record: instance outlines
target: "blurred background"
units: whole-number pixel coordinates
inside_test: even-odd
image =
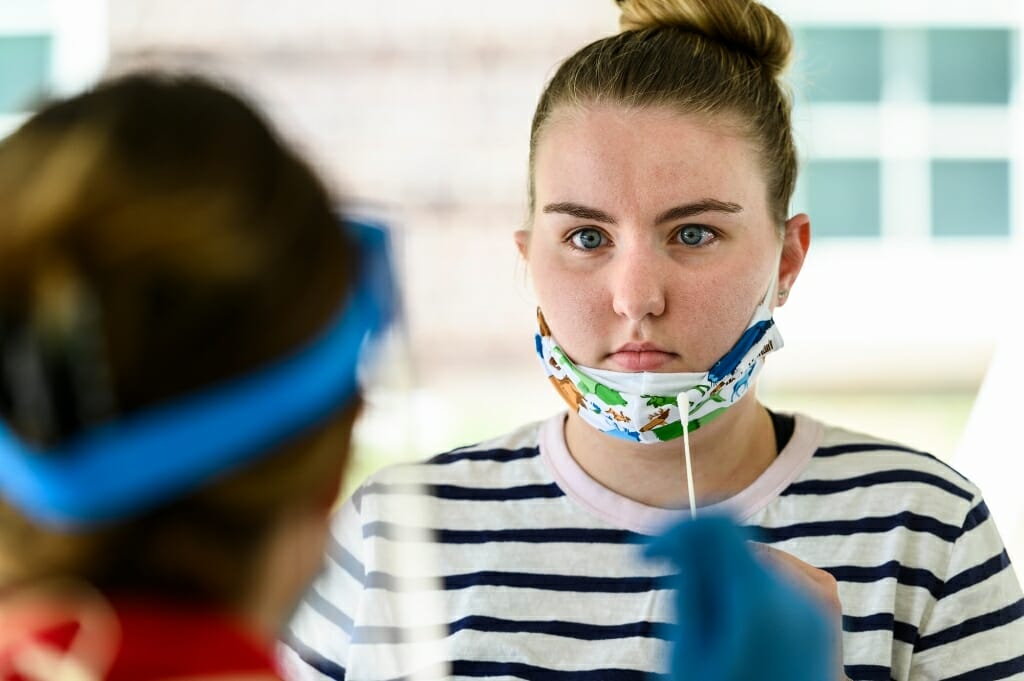
[[[261,105],[353,209],[387,219],[393,227],[406,316],[358,433],[358,467],[350,483],[388,462],[413,459],[476,441],[563,408],[544,380],[533,353],[534,302],[510,235],[524,223],[529,124],[539,91],[561,57],[618,28],[612,0],[517,0],[513,2],[382,0],[0,0],[0,135],[10,132],[40,100],[84,88],[100,77],[144,65],[195,70],[232,83]],[[1024,282],[1024,111],[1021,90],[1024,3],[1019,0],[918,0],[846,2],[767,0],[796,33],[796,61],[790,74],[802,171],[793,211],[810,214],[814,236],[810,257],[790,301],[776,314],[788,347],[770,359],[760,393],[771,408],[806,411],[840,425],[896,439],[950,461],[982,486],[1014,556],[1024,561],[1024,502],[1016,487],[1024,456],[1014,425],[1024,371],[1014,350],[1024,347],[1017,334]]]

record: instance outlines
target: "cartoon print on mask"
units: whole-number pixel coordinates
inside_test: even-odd
[[[623,413],[614,409],[609,408],[605,413],[609,414],[614,420],[621,422],[627,423],[631,421],[631,419]]]
[[[755,310],[747,327],[733,346],[706,372],[675,373],[619,372],[580,366],[573,363],[554,339],[541,311],[537,310],[538,333],[535,337],[535,346],[548,377],[566,402],[586,423],[609,435],[643,443],[653,443],[671,440],[682,435],[684,427],[690,432],[702,427],[744,396],[764,362],[764,355],[782,347],[782,339],[774,322],[769,304],[775,288],[775,281]],[[677,396],[685,391],[689,403],[689,413],[680,415]]]
[[[640,432],[644,433],[654,429],[655,428],[667,424],[670,411],[668,408],[664,408],[653,414],[652,414],[648,423],[641,427]]]
[[[569,405],[577,409],[588,407],[584,397],[570,379],[564,377],[560,378],[553,376],[548,376],[556,390]]]
[[[733,391],[740,399],[744,395],[749,387],[749,382],[754,372],[756,363],[751,363],[751,364],[747,371],[735,384]]]

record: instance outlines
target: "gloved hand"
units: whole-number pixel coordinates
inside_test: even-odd
[[[668,559],[679,571],[669,580],[675,591],[677,632],[673,642],[670,678],[676,681],[827,681],[836,678],[838,658],[831,619],[823,606],[789,579],[772,571],[753,554],[749,531],[725,517],[712,516],[681,522],[646,547],[646,556]]]

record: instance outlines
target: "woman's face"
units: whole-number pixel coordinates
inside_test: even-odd
[[[756,151],[735,127],[664,109],[599,105],[556,110],[543,129],[536,151],[534,173],[536,203],[532,230],[517,232],[516,240],[531,269],[536,297],[554,338],[576,364],[618,371],[690,372],[707,370],[736,342],[776,275],[780,277],[779,290],[789,290],[802,263],[810,234],[805,215],[790,219],[782,242],[770,217],[765,184]]]

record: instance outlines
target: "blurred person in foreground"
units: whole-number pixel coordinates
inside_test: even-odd
[[[413,673],[423,661],[406,654],[429,631],[438,638],[437,660],[457,678],[629,681],[668,672],[672,622],[699,634],[704,622],[686,610],[672,614],[671,565],[641,560],[636,544],[689,514],[725,514],[757,530],[765,560],[828,610],[831,630],[843,649],[828,679],[1024,679],[1024,599],[995,525],[977,487],[933,456],[823,423],[808,415],[773,412],[758,400],[755,384],[768,356],[783,345],[773,312],[791,297],[810,245],[811,217],[789,212],[797,170],[789,97],[782,78],[793,48],[789,28],[769,8],[750,0],[620,0],[622,31],[581,48],[563,60],[540,97],[530,134],[529,223],[514,235],[539,301],[535,345],[545,376],[568,404],[568,410],[495,439],[376,474],[338,514],[332,560],[292,624],[294,659],[305,678],[390,679]],[[433,532],[423,550],[436,559],[412,564],[392,560],[409,527]],[[720,595],[748,593],[727,564],[719,564]],[[402,506],[415,482],[427,484],[423,513],[411,514]],[[691,645],[689,657],[673,661],[684,675],[714,651]],[[418,610],[434,577],[440,610]],[[695,563],[717,561],[698,541],[687,552]],[[481,377],[481,398],[501,389]],[[757,648],[737,648],[757,669]]]
[[[0,145],[0,680],[220,678],[277,679],[270,646],[322,561],[329,513],[339,491],[360,396],[356,372],[365,343],[387,324],[392,296],[384,233],[368,225],[340,221],[321,181],[248,104],[220,87],[193,77],[135,74],[45,107]]]

